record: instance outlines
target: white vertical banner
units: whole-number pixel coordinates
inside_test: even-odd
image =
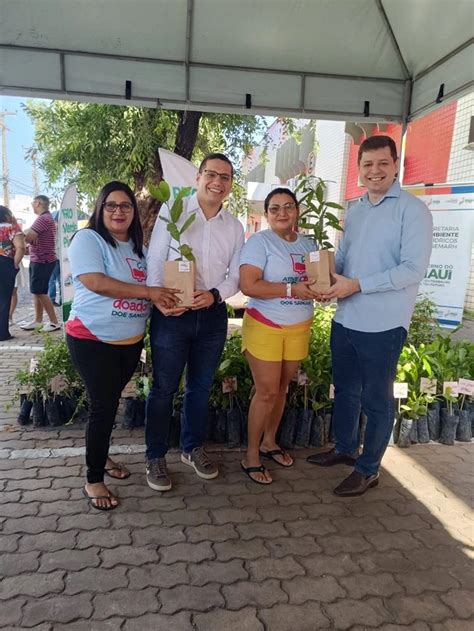
[[[444,209],[442,198],[447,196],[439,195],[437,201],[440,208],[433,211],[433,247],[429,265],[425,277],[421,283],[419,292],[431,299],[436,305],[436,317],[441,325],[447,327],[455,327],[461,324],[470,271],[471,253],[474,224],[474,208],[463,208],[462,210]],[[424,200],[423,195],[419,198]]]
[[[169,185],[171,190],[171,196],[169,201],[170,207],[178,192],[183,188],[188,187],[192,187],[191,194],[196,193],[196,178],[198,171],[197,167],[193,163],[171,151],[160,148],[159,153],[164,178]]]
[[[77,211],[77,189],[75,185],[71,185],[65,192],[60,206],[58,226],[59,236],[59,251],[61,280],[62,310],[63,320],[66,321],[69,315],[74,293],[72,278],[68,256],[68,248],[72,237],[78,228]]]

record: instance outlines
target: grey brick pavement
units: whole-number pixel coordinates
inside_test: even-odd
[[[84,472],[82,431],[73,427],[40,431],[15,427],[16,410],[0,413],[0,628],[51,631],[315,631],[319,629],[452,630],[466,631],[474,627],[472,552],[473,548],[472,490],[473,486],[472,445],[418,445],[404,451],[389,447],[384,460],[380,485],[358,500],[333,497],[331,490],[348,471],[344,466],[323,470],[305,463],[306,451],[296,451],[296,465],[289,470],[273,466],[274,483],[266,488],[252,483],[239,471],[240,452],[215,452],[222,473],[216,481],[201,481],[172,453],[169,459],[174,485],[172,492],[160,494],[146,487],[142,452],[143,431],[114,430],[113,446],[132,473],[130,479],[110,483],[123,502],[117,510],[104,514],[89,508],[81,493]],[[0,409],[11,394],[4,381],[22,364],[27,364],[41,340],[38,335],[13,329],[19,349],[0,343]]]
[[[306,451],[297,451],[294,469],[273,468],[275,482],[269,487],[257,487],[239,472],[239,452],[214,452],[222,470],[218,480],[203,482],[179,462],[178,454],[170,454],[170,468],[175,484],[171,493],[159,494],[146,487],[142,454],[130,454],[120,457],[132,472],[131,478],[111,485],[122,499],[121,507],[111,513],[99,513],[88,507],[81,494],[83,458],[0,458],[3,491],[0,495],[0,628],[59,630],[147,629],[222,631],[314,631],[318,629],[471,629],[474,619],[472,557],[473,525],[470,503],[473,478],[472,447],[460,444],[452,447],[431,444],[404,451],[390,447],[385,458],[381,484],[359,499],[334,498],[330,490],[348,470],[341,466],[326,471],[305,464]],[[5,431],[0,434],[0,445],[8,451],[9,443],[27,439],[28,432]],[[35,431],[35,445],[47,445],[52,433]],[[69,429],[64,445],[80,444],[82,438]]]

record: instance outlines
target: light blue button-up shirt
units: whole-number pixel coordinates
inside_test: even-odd
[[[338,301],[337,311],[334,319],[346,328],[366,332],[378,332],[400,327],[408,329],[417,295],[419,285],[425,274],[431,255],[433,222],[431,213],[422,201],[401,189],[397,180],[382,199],[373,205],[369,200],[366,193],[356,205],[348,210],[344,231],[336,257],[336,273],[359,280],[361,291]]]

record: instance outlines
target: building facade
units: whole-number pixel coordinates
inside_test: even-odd
[[[339,203],[346,209],[365,192],[358,184],[357,155],[360,143],[368,136],[385,134],[392,137],[400,149],[402,138],[402,129],[400,124],[349,123],[330,121],[319,121],[298,120],[289,125],[278,118],[270,128],[266,137],[243,162],[243,169],[248,181],[248,196],[252,210],[247,219],[246,234],[250,234],[266,227],[263,211],[263,199],[272,188],[283,185],[292,187],[300,173],[315,175],[327,181],[327,199]],[[444,185],[443,193],[462,189],[456,185],[474,185],[474,92],[456,101],[451,102],[431,113],[409,124],[403,142],[404,157],[400,172],[400,177],[403,187],[418,195],[425,194],[427,189],[440,190],[438,185]],[[470,278],[466,296],[465,307],[474,311],[474,243],[471,257]],[[340,214],[343,221],[344,211]]]

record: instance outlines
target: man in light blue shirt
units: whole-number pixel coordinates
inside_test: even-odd
[[[345,464],[354,466],[354,470],[333,492],[340,496],[358,496],[378,484],[380,463],[389,441],[394,419],[393,385],[398,359],[406,338],[419,286],[429,264],[432,242],[432,216],[425,203],[402,190],[397,180],[398,160],[395,142],[389,136],[372,136],[361,144],[358,155],[359,177],[367,192],[357,205],[349,209],[340,246],[336,256],[335,282],[323,300],[338,299],[338,305],[331,332],[331,346],[335,392],[333,419],[336,442],[334,449],[326,453],[309,456],[307,461],[322,466]],[[359,417],[361,407],[368,418],[363,450],[359,456]]]

